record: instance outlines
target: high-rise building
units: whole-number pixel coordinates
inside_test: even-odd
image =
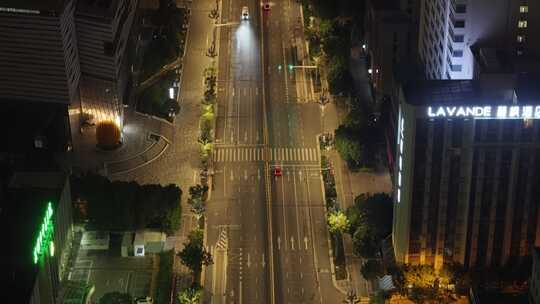
[[[121,127],[123,114],[123,101],[128,97],[126,93],[128,81],[128,64],[126,48],[129,43],[129,38],[137,7],[138,0],[79,0],[76,9],[76,22],[77,40],[80,57],[82,79],[80,88],[83,112],[90,115],[96,121],[107,120],[114,121]]]
[[[537,185],[540,175],[540,92],[537,88],[539,77],[525,74],[486,75],[477,80],[435,80],[413,81],[403,85],[399,95],[399,105],[395,177],[393,240],[394,250],[397,262],[434,265],[437,269],[449,262],[456,262],[469,267],[484,267],[505,265],[511,259],[529,255],[533,247],[540,245],[540,189]]]
[[[75,1],[71,0],[30,0],[26,1],[12,0],[0,1],[0,101],[34,101],[69,104],[77,99],[80,74],[74,19]]]
[[[9,290],[10,303],[41,303],[46,304],[65,303],[57,300],[62,293],[62,279],[65,274],[73,234],[71,196],[69,180],[67,175],[60,172],[16,172],[12,175],[8,184],[2,183],[0,191],[0,226],[5,234],[4,249],[0,262],[1,268],[0,276],[4,290]]]
[[[540,41],[532,39],[534,33],[540,30],[540,2],[529,0],[424,0],[421,5],[420,14],[419,41],[419,55],[425,67],[425,73],[428,79],[472,79],[475,75],[475,60],[474,49],[482,47],[494,48],[515,56],[540,53]]]

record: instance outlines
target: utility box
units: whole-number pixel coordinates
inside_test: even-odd
[[[133,244],[135,256],[145,256],[146,253],[158,253],[162,252],[166,241],[166,234],[161,232],[148,230],[142,230],[136,232]]]

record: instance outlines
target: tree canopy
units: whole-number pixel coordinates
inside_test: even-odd
[[[376,257],[380,242],[391,233],[393,218],[393,202],[391,197],[384,193],[378,193],[371,195],[365,194],[361,194],[355,198],[354,205],[350,207],[345,211],[350,225],[348,231],[353,237],[354,250],[356,254],[365,257]]]
[[[196,280],[200,274],[202,270],[203,265],[207,266],[213,263],[212,257],[210,253],[204,249],[203,244],[203,233],[201,229],[197,229],[192,231],[188,237],[188,242],[184,244],[184,249],[178,253],[182,263],[191,270],[194,274]]]
[[[89,225],[93,228],[103,230],[132,230],[146,228],[152,228],[159,229],[167,233],[171,233],[179,227],[181,214],[180,203],[182,191],[178,186],[172,184],[164,186],[154,184],[140,185],[134,182],[113,181],[96,174],[89,173],[81,176],[72,176],[71,182],[74,201],[79,200],[87,202],[88,218],[80,220],[88,220]]]

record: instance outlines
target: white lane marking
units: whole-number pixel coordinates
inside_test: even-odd
[[[248,179],[247,170],[248,169],[244,169],[244,180],[247,180]]]
[[[291,242],[291,246],[292,250],[295,250],[294,243],[294,238],[292,235],[290,239]]]
[[[281,240],[279,236],[277,237],[278,249],[279,251],[281,248]]]
[[[308,239],[306,235],[304,238],[305,250],[308,250]]]
[[[265,256],[263,252],[262,256],[261,261],[262,268],[265,268],[266,263],[265,262]]]
[[[250,258],[250,254],[248,252],[247,257],[247,267],[250,268],[251,264]]]
[[[231,91],[232,93],[233,98],[235,95],[235,90],[233,86]]]

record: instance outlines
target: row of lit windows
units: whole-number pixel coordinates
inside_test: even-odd
[[[520,17],[518,21],[518,29],[525,29],[528,27],[528,23],[524,14],[528,13],[528,7],[529,6],[523,5],[519,7],[519,11],[522,15]],[[516,41],[520,44],[525,42],[525,36],[524,34],[520,32],[516,37]],[[523,54],[523,49],[520,47],[518,47],[517,54],[518,56]]]

